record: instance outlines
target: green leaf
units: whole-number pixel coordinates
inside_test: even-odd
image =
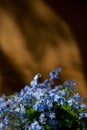
[[[28,115],[28,120],[30,121],[34,121],[33,120],[38,118],[40,113],[32,108],[28,108],[26,111],[27,117]]]
[[[43,124],[45,125],[41,125],[46,129],[44,130],[53,130],[53,128],[47,124]]]
[[[71,108],[73,107],[68,104],[64,105],[64,106],[57,103],[54,103],[54,110],[56,114],[56,117],[58,121],[58,125],[60,129],[61,127],[63,130],[64,127],[68,129],[73,129],[78,130],[76,129],[80,130],[78,129],[81,128],[81,124],[79,120],[79,118],[76,112],[77,111],[75,111]]]

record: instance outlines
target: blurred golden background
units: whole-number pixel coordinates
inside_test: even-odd
[[[22,88],[32,80],[33,76],[37,73],[41,73],[44,79],[48,77],[49,71],[54,70],[59,67],[63,68],[61,75],[63,80],[70,79],[74,79],[78,84],[78,88],[77,88],[79,92],[83,97],[87,97],[87,52],[86,54],[87,47],[86,42],[87,44],[87,3],[84,1],[73,1],[65,0],[67,1],[61,0],[24,0],[2,0],[0,3],[0,96],[4,93],[8,95],[20,90]]]

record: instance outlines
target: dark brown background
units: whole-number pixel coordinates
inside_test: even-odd
[[[43,74],[47,73],[49,70],[54,69],[59,65],[64,66],[65,63],[56,63],[52,65],[52,63],[49,67],[49,61],[47,68],[44,69],[44,65],[39,63],[43,63],[43,59],[45,54],[43,50],[47,49],[45,47],[46,43],[43,44],[43,38],[41,42],[40,41],[41,40],[40,38],[42,35],[42,38],[49,34],[50,37],[49,38],[51,39],[53,33],[53,31],[51,35],[49,30],[47,33],[48,34],[40,35],[44,29],[44,28],[48,28],[51,27],[51,21],[49,22],[49,26],[45,26],[43,20],[41,22],[39,18],[37,19],[36,15],[33,14],[31,10],[32,10],[31,6],[29,5],[30,6],[27,5],[28,1],[26,0],[2,0],[4,1],[0,1],[0,7],[8,13],[14,20],[20,30],[22,34],[25,39],[26,47],[29,48],[29,51],[32,56],[30,62],[31,62],[31,65],[29,64],[26,65],[27,70],[31,70],[29,72],[29,76],[31,77],[25,76],[28,77],[28,80],[24,79],[25,75],[16,67],[15,68],[15,63],[14,65],[16,59],[14,59],[14,63],[13,63],[2,48],[2,47],[4,44],[1,39],[0,43],[1,45],[0,54],[0,83],[2,87],[1,88],[1,94],[5,92],[6,94],[10,94],[15,91],[19,91],[20,89],[21,88],[32,79],[33,75],[37,73],[37,72],[41,72]],[[44,0],[43,2],[49,7],[59,16],[64,20],[70,28],[71,32],[73,33],[76,40],[77,40],[77,44],[80,54],[83,66],[83,70],[84,78],[87,86],[87,3],[85,0],[81,1],[77,0],[78,1],[62,0]],[[28,25],[29,27],[28,22],[34,23],[33,28],[34,26],[35,30],[40,30],[35,32],[36,34],[31,38],[31,34],[30,36],[29,34],[29,30],[27,31]],[[69,40],[69,34],[65,33],[62,29],[62,23],[61,22],[58,23],[61,23],[60,26],[58,26],[59,31],[64,39],[67,41],[66,38],[67,36]],[[49,45],[54,48],[56,53],[58,52],[56,49],[57,45],[56,44],[52,38],[52,43],[47,45],[49,49]],[[83,93],[82,96],[87,95],[87,87],[85,90],[84,87],[85,86],[81,86],[80,94],[81,92]],[[80,65],[76,64],[78,65],[74,65],[73,70],[72,69],[71,69],[69,73],[73,73],[71,72],[74,71],[74,67],[75,69],[77,68],[78,69]],[[34,38],[36,41],[36,43],[33,44],[33,40]],[[67,56],[65,60],[67,62],[67,66],[68,68]],[[66,77],[69,77],[69,75],[65,76],[64,74],[65,78],[64,79],[66,79]],[[25,25],[24,23],[24,20],[27,21]],[[31,40],[31,42],[28,44],[26,43]],[[1,30],[0,36],[2,36],[2,32]],[[66,67],[64,67],[64,72],[66,69]],[[77,81],[80,82],[81,78]],[[34,61],[33,63],[32,57],[33,57]],[[45,78],[47,75],[47,74],[43,77]],[[73,57],[73,61],[74,59],[76,57]],[[74,76],[72,76],[70,77],[74,78]],[[84,88],[85,93],[83,91]],[[38,43],[36,46],[37,41]],[[57,60],[59,60],[62,58],[60,57],[61,58]],[[6,39],[5,36],[4,39]],[[47,59],[50,60],[50,59],[51,58]],[[79,75],[78,73],[77,77]],[[37,45],[37,50],[36,48]],[[80,73],[80,68],[79,71]],[[38,36],[38,40],[37,38]],[[38,41],[39,38],[39,42]]]
[[[56,13],[58,13],[68,24],[70,26],[73,33],[78,42],[76,43],[78,43],[78,47],[79,47],[83,62],[84,66],[84,72],[86,80],[87,82],[87,1],[85,0],[70,0],[72,1],[68,0],[45,0],[48,4],[49,5],[53,8],[51,9],[54,9]]]

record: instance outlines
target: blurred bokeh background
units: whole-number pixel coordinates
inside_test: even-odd
[[[87,3],[85,0],[81,1],[77,0],[76,1],[70,0],[18,0],[1,0],[0,3],[0,96],[4,93],[8,95],[14,92],[18,91],[31,81],[33,77],[36,73],[41,73],[43,79],[48,78],[49,74],[48,75],[49,71],[54,70],[59,67],[62,67],[61,80],[65,81],[67,79],[74,79],[78,84],[78,88],[77,88],[79,92],[83,97],[87,97],[87,32]]]

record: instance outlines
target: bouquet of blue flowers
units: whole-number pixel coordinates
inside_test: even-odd
[[[82,98],[78,93],[76,88],[77,84],[74,80],[68,80],[62,83],[61,84],[60,77],[61,68],[59,68],[54,71],[49,72],[49,79],[47,79],[42,82],[41,81],[41,74],[36,74],[33,79],[30,83],[29,86],[27,85],[22,89],[18,92],[14,93],[13,95],[7,96],[3,94],[0,98],[0,130],[60,130],[64,129],[71,130],[87,130],[87,106],[85,102],[86,102],[87,98]]]

